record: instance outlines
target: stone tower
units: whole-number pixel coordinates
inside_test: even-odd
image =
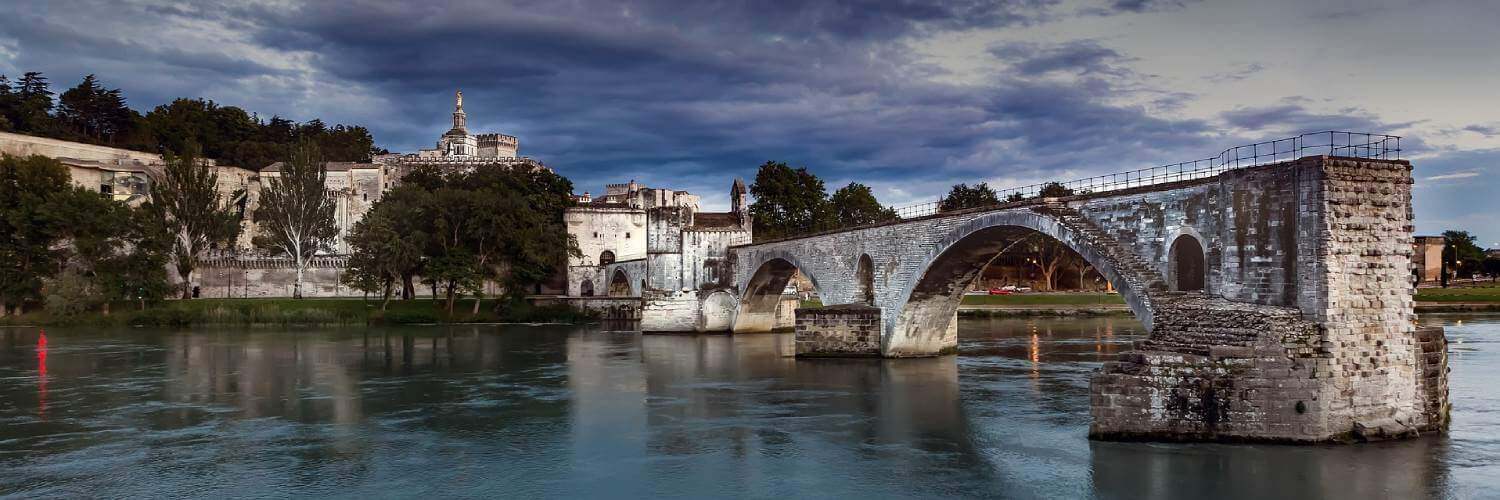
[[[463,97],[460,89],[455,95],[455,107],[452,117],[453,127],[443,135],[439,142],[439,148],[445,156],[472,156],[478,154],[478,147],[476,138],[468,133],[466,127],[466,115],[463,109]]]

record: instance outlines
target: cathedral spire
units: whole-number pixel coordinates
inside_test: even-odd
[[[463,96],[461,90],[457,90],[455,96],[455,110],[453,113],[453,131],[466,131],[466,115],[463,109]]]

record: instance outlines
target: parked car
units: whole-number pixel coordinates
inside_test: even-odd
[[[1008,290],[1004,288],[991,288],[989,291],[989,295],[1009,295],[1015,292],[1011,291],[1013,290]]]

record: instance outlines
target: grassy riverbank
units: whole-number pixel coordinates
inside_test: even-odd
[[[111,306],[113,313],[107,316],[97,312],[75,316],[55,317],[42,310],[34,311],[23,315],[0,318],[0,324],[19,325],[140,326],[239,325],[267,325],[276,326],[306,324],[318,325],[417,324],[448,323],[534,322],[582,322],[593,318],[592,314],[562,305],[537,307],[524,302],[507,303],[499,313],[495,312],[495,300],[485,300],[481,302],[478,314],[471,314],[473,300],[464,300],[456,303],[454,314],[450,316],[442,308],[443,303],[424,299],[391,302],[387,311],[380,311],[378,300],[345,299],[196,299],[167,301],[148,305],[145,310],[137,310],[135,303],[119,303]]]
[[[1475,286],[1473,287],[1426,288],[1419,289],[1415,297],[1418,302],[1457,302],[1480,303],[1500,303],[1500,286]]]

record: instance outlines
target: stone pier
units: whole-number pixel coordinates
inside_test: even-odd
[[[797,357],[879,357],[881,340],[880,325],[880,309],[862,304],[849,304],[814,308],[800,308],[795,311],[795,351]]]

